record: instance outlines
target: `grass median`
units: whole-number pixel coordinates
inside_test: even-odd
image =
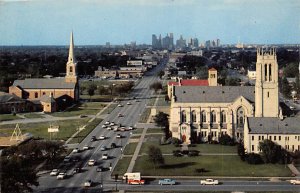
[[[128,143],[125,148],[123,154],[126,155],[133,155],[137,146],[138,143],[134,142],[132,143]]]
[[[115,176],[113,175],[118,174],[120,176],[121,176],[126,173],[127,170],[130,162],[132,158],[133,157],[124,157],[120,159],[119,160],[112,173],[112,176]]]

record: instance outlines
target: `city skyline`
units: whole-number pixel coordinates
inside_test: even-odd
[[[109,1],[103,0],[67,0],[63,1],[35,0],[0,0],[0,45],[64,45],[69,44],[66,40],[72,30],[77,45],[104,45],[109,42],[113,45],[118,45],[134,41],[138,44],[151,44],[151,35],[173,33],[176,41],[182,34],[184,39],[197,38],[201,44],[207,40],[220,39],[223,44],[235,44],[239,41],[246,44],[300,44],[300,19],[297,14],[300,10],[300,1],[294,0],[287,1],[279,0],[266,0],[262,2],[257,0],[246,1],[230,0],[199,1],[193,0],[165,0],[161,1],[153,0],[149,2],[144,0],[127,0],[123,1],[113,0]]]

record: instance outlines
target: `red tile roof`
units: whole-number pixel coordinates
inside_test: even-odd
[[[191,79],[189,80],[181,80],[181,85],[184,86],[208,86],[209,84],[208,85],[208,80],[201,80]],[[175,86],[179,85],[179,82],[169,82],[168,85],[175,85]]]

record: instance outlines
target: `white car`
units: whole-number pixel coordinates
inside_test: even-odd
[[[290,180],[290,183],[296,185],[300,185],[300,179],[296,179],[294,180]]]
[[[89,148],[89,147],[90,146],[86,145],[81,149],[86,150],[90,149]]]
[[[107,160],[108,158],[108,154],[102,154],[102,159]]]
[[[64,179],[66,177],[66,173],[64,172],[62,172],[58,174],[57,179]]]
[[[107,138],[103,135],[102,135],[98,138],[101,140],[103,140]]]
[[[131,105],[131,103],[129,102],[127,102],[127,105]]]
[[[202,185],[218,185],[219,184],[218,180],[210,179],[204,179],[206,180],[201,180],[200,183]]]
[[[116,137],[117,138],[122,138],[122,135],[121,134],[117,134]]]
[[[112,127],[108,127],[105,129],[109,130],[112,130]]]
[[[94,166],[96,162],[94,159],[90,159],[88,162],[88,166]]]
[[[118,104],[118,107],[123,107],[123,105],[122,104]]]
[[[72,152],[74,153],[78,153],[79,152],[79,148],[75,148],[75,150],[74,148]]]
[[[105,146],[101,146],[100,150],[102,151],[106,151],[107,149],[107,147]]]
[[[134,127],[130,126],[129,125],[128,130],[133,130],[133,128]]]
[[[106,120],[105,125],[109,125],[110,123],[111,122],[107,121]]]
[[[84,184],[84,187],[91,187],[92,185],[92,181],[91,180],[87,180]]]
[[[58,169],[54,169],[50,172],[50,176],[54,176],[58,175],[59,171]]]
[[[102,125],[102,128],[106,128],[106,125]]]
[[[115,124],[116,123],[112,122],[111,121],[110,126],[114,126]]]

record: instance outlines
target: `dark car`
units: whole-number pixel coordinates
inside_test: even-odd
[[[92,136],[90,141],[92,141],[90,142],[96,141],[96,136]]]
[[[116,148],[118,146],[114,143],[112,143],[111,146],[111,148]]]
[[[97,172],[103,172],[104,170],[103,166],[98,166],[96,169]]]

